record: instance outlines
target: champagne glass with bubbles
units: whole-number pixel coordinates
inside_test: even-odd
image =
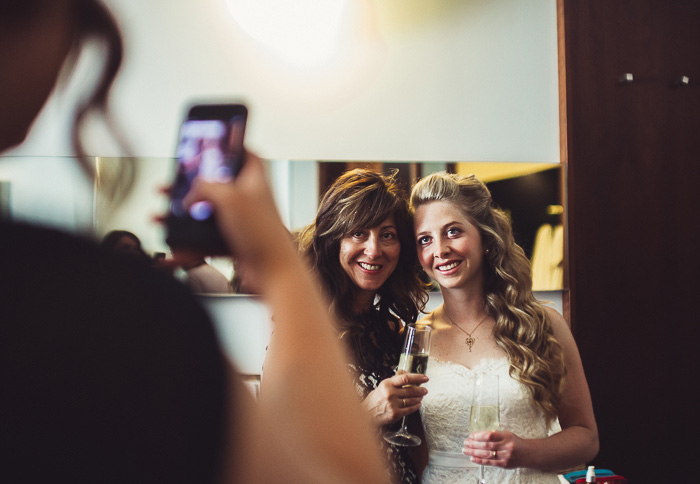
[[[427,326],[419,326],[407,325],[405,329],[405,334],[403,346],[396,372],[397,374],[408,373],[413,373],[426,374],[429,355],[431,328]],[[401,422],[401,428],[395,432],[388,432],[383,435],[384,439],[393,444],[401,446],[417,446],[421,444],[421,439],[408,431],[406,424],[406,417],[404,416]]]
[[[470,424],[470,432],[489,430],[498,430],[500,423],[499,400],[499,379],[498,375],[490,374],[481,374],[476,376],[474,383],[473,402],[471,407]],[[484,465],[479,465],[479,484],[486,484],[484,473]]]

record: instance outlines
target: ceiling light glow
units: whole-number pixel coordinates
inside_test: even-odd
[[[234,19],[246,33],[268,48],[271,52],[283,61],[297,65],[317,65],[329,60],[336,54],[340,44],[341,22],[346,0],[225,0]]]

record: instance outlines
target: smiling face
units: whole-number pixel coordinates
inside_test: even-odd
[[[481,234],[457,205],[446,201],[434,201],[416,207],[414,218],[418,257],[421,265],[428,275],[440,285],[441,289],[446,290],[469,287],[482,288],[484,280],[484,251]]]
[[[393,272],[399,260],[400,246],[397,229],[393,217],[389,217],[376,227],[355,229],[340,240],[339,260],[341,266],[358,290],[355,307],[367,307],[372,301],[376,293],[382,286]]]

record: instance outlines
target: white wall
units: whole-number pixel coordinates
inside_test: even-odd
[[[244,31],[231,15],[224,0],[107,0],[123,26],[126,48],[126,60],[112,100],[114,110],[138,156],[172,156],[176,132],[186,104],[193,99],[243,99],[250,105],[249,145],[265,157],[280,159],[432,160],[445,161],[559,161],[556,16],[555,0],[322,0],[343,3],[342,14],[328,40],[327,58],[294,62],[277,47],[266,46]],[[259,0],[247,3],[262,7],[266,22],[284,34],[281,46],[294,46],[295,31],[316,31],[313,2],[299,1]],[[69,101],[54,102],[45,115],[58,123],[42,122],[34,143],[27,145],[22,153],[33,155],[67,154],[67,147],[61,146]],[[95,155],[117,155],[115,147],[96,132],[90,147]],[[303,18],[275,18],[272,5],[293,3]],[[89,77],[91,69],[84,69],[80,77]],[[243,5],[242,0],[227,0],[235,5]]]
[[[8,205],[5,209],[10,218],[81,233],[88,233],[92,232],[94,211],[93,185],[83,176],[74,159],[68,158],[17,157],[0,159],[0,179],[9,192],[5,200]]]
[[[247,374],[261,374],[267,346],[273,327],[269,310],[256,296],[230,296],[198,295],[197,297],[214,322],[220,341],[226,353],[235,364],[239,372]]]
[[[281,45],[263,44],[244,31],[231,14],[225,0],[107,0],[123,28],[126,58],[111,101],[113,111],[136,155],[161,159],[174,155],[177,131],[185,107],[191,99],[242,99],[250,105],[249,146],[267,158],[282,160],[315,159],[446,161],[514,161],[559,162],[556,15],[555,0],[318,0],[324,5],[339,2],[344,6],[329,39],[325,58],[297,61],[280,47],[295,46],[295,32],[321,32],[324,25],[315,24],[313,0],[257,0],[248,4],[262,7],[265,23],[284,33]],[[11,181],[10,199],[15,216],[79,230],[91,229],[92,189],[67,160],[52,157],[71,154],[68,142],[71,106],[95,71],[101,52],[93,48],[82,57],[72,81],[52,97],[23,147],[6,154],[33,158],[18,171],[14,162],[0,162],[0,180]],[[289,207],[305,194],[304,200],[315,200],[317,195],[306,191],[314,175],[283,161],[270,170],[283,216],[291,229],[298,228],[314,209],[304,206],[301,219]],[[89,129],[88,150],[97,156],[113,156],[122,154],[99,122]],[[294,6],[302,18],[272,16],[274,3]],[[145,237],[158,239],[158,231],[151,230]],[[240,7],[243,0],[227,0]],[[135,201],[136,206],[152,205]]]

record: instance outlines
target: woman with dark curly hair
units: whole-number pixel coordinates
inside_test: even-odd
[[[339,335],[351,353],[351,370],[356,379],[357,390],[376,427],[381,430],[419,409],[425,389],[418,386],[403,388],[407,385],[420,385],[427,380],[423,375],[413,374],[394,375],[398,363],[404,325],[414,323],[427,298],[424,285],[419,278],[407,199],[393,177],[362,169],[355,169],[345,173],[336,180],[322,199],[315,221],[300,233],[300,248],[305,252],[319,276],[339,321]],[[386,452],[396,478],[405,483],[419,482],[407,448],[387,445]]]
[[[510,219],[496,207],[486,186],[472,175],[468,177],[443,173],[431,174],[413,187],[411,198],[418,258],[427,275],[439,284],[445,302],[421,322],[432,326],[430,363],[428,369],[430,394],[425,398],[421,411],[430,457],[422,477],[425,484],[475,482],[479,465],[486,465],[486,483],[558,483],[557,471],[583,464],[594,457],[598,450],[598,434],[588,387],[575,341],[563,317],[553,309],[538,302],[533,295],[529,260],[514,240]],[[476,374],[499,374],[500,427],[497,431],[468,432],[473,379]],[[558,420],[562,430],[555,433],[552,426]]]

